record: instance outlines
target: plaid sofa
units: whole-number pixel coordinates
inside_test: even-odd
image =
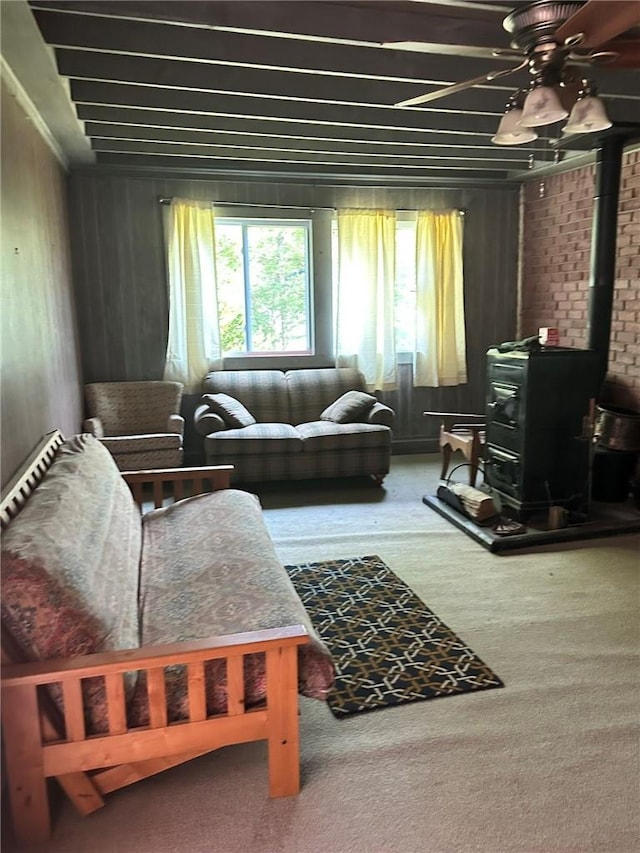
[[[361,372],[350,368],[318,368],[283,371],[265,370],[216,371],[208,374],[202,382],[202,394],[226,394],[243,404],[257,423],[237,428],[229,427],[204,398],[194,413],[195,428],[203,437],[207,464],[234,464],[234,482],[254,482],[270,480],[323,478],[342,476],[373,475],[379,482],[388,473],[394,411],[381,403],[376,401],[360,422],[338,423],[320,418],[322,412],[349,390],[366,391]]]

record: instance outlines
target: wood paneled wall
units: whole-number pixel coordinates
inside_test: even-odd
[[[4,80],[2,86],[2,181],[1,192],[2,226],[1,395],[1,475],[4,486],[43,435],[56,427],[71,435],[79,430],[81,415],[81,383],[70,265],[66,173]]]
[[[397,209],[465,209],[465,265],[469,384],[455,388],[413,389],[404,382],[401,390],[385,397],[398,413],[395,440],[422,438],[436,435],[435,424],[427,424],[421,413],[424,409],[484,411],[484,355],[489,345],[515,337],[517,298],[518,190],[512,187],[453,190],[319,186],[282,183],[239,182],[153,178],[92,171],[78,171],[71,175],[71,211],[72,245],[82,357],[86,381],[106,381],[162,378],[167,330],[167,302],[160,197],[178,196],[246,204],[297,205],[309,208],[330,207],[389,207]]]

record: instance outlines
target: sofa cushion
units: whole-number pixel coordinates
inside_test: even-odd
[[[346,392],[320,414],[320,419],[331,421],[341,424],[355,422],[363,419],[363,418],[378,400],[375,397],[364,392],[355,390],[351,390]]]
[[[101,443],[113,454],[140,452],[151,452],[157,450],[180,450],[182,447],[182,437],[176,433],[159,434],[136,435],[132,435],[113,437],[105,437],[100,439]]]
[[[204,442],[207,454],[224,459],[239,455],[255,455],[281,453],[299,453],[302,449],[301,437],[295,427],[284,423],[258,423],[241,429],[227,430],[205,437]]]
[[[364,381],[362,376],[358,370],[350,368],[317,368],[286,371],[286,375],[292,424],[296,425],[307,422],[319,420],[320,414],[343,394],[350,390],[365,391]]]
[[[2,620],[25,659],[42,660],[99,652],[105,638],[105,625],[86,608],[74,590],[67,588],[50,574],[43,563],[36,559],[27,559],[14,552],[2,549]]]
[[[237,370],[233,371],[213,371],[206,376],[202,384],[202,394],[225,393],[242,403],[259,423],[274,423],[279,422],[290,423],[289,404],[285,374],[278,370]]]
[[[306,696],[324,698],[333,681],[334,670],[328,651],[315,633],[304,608],[286,572],[279,561],[266,527],[258,499],[248,492],[229,489],[197,496],[145,514],[143,525],[143,555],[141,567],[142,635],[143,644],[172,642],[300,624],[309,631],[310,643],[299,648],[300,690]],[[245,657],[245,685],[247,706],[263,701],[265,688],[265,668],[262,654]],[[208,663],[206,670],[207,700],[210,713],[224,709],[226,691],[221,662]],[[186,686],[182,672],[169,673],[168,694],[172,716],[178,720],[186,715]]]
[[[359,451],[364,449],[386,447],[390,446],[391,438],[391,432],[387,427],[379,425],[356,423],[340,424],[330,421],[317,421],[297,426],[297,430],[302,440],[302,452],[333,451]]]
[[[211,410],[222,418],[227,426],[232,429],[246,427],[256,423],[256,419],[240,401],[224,393],[219,393],[215,394],[207,394],[203,395],[203,400],[207,402]]]
[[[36,566],[43,567],[52,579],[101,625],[99,647],[105,649],[136,647],[139,640],[137,609],[138,567],[141,545],[141,523],[139,511],[111,456],[98,440],[86,433],[69,439],[60,447],[49,470],[18,516],[2,535],[2,552],[18,556]],[[10,607],[10,602],[3,598],[3,604]]]
[[[26,559],[11,551],[3,550],[1,575],[2,603],[3,645],[15,662],[45,660],[91,654],[104,650],[108,641],[103,622],[90,612],[72,589],[67,588],[50,574],[42,563],[34,559]],[[86,678],[81,681],[86,730],[92,734],[109,731],[104,680],[100,678]],[[51,684],[47,689],[60,713],[65,713],[60,684]],[[134,678],[126,681],[128,698],[134,693]]]
[[[2,534],[2,607],[3,627],[9,631],[22,656],[28,660],[41,660],[62,655],[130,648],[139,646],[138,591],[138,569],[141,545],[141,523],[139,511],[111,456],[98,440],[86,433],[69,439],[59,448],[50,468],[19,514]],[[88,679],[84,685],[89,723],[93,730],[99,730],[104,719],[104,707],[95,693],[95,679]]]
[[[157,450],[149,452],[141,452],[125,453],[114,455],[114,460],[120,471],[139,471],[153,469],[159,469],[178,468],[182,466],[183,458],[183,452],[180,448],[179,450]]]

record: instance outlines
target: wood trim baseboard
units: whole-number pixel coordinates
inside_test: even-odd
[[[431,438],[421,437],[419,438],[394,439],[392,442],[392,455],[399,455],[423,453],[439,453],[439,441],[438,437]]]

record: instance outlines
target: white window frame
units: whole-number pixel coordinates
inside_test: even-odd
[[[288,219],[224,217],[218,216],[216,220],[216,226],[231,225],[241,228],[242,240],[242,257],[245,321],[245,330],[247,345],[247,351],[222,354],[226,358],[298,356],[313,355],[315,351],[315,342],[313,314],[312,223],[310,219]],[[251,317],[252,311],[251,278],[249,264],[248,229],[253,226],[268,227],[279,224],[288,227],[302,227],[305,233],[305,315],[307,334],[307,345],[303,350],[262,352],[252,349],[252,330]]]
[[[215,205],[216,221],[238,222],[263,225],[280,220],[308,225],[308,291],[309,351],[292,353],[236,353],[223,356],[224,369],[244,369],[259,368],[286,369],[302,367],[333,366],[331,318],[332,314],[331,265],[331,252],[330,233],[332,210],[322,210],[261,207],[258,213],[255,207],[225,206]]]

